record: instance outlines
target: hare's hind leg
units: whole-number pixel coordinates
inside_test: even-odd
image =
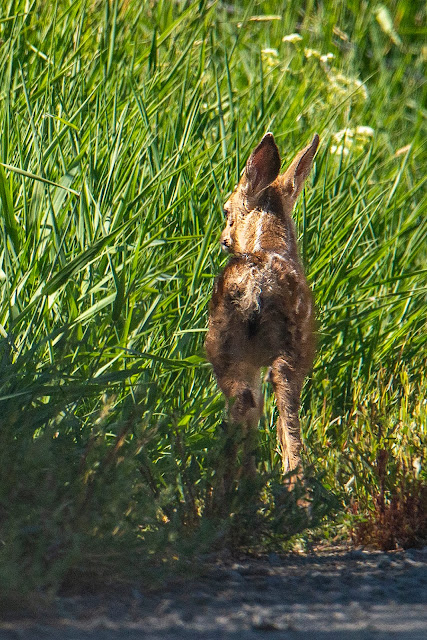
[[[230,437],[235,438],[243,444],[243,453],[241,469],[237,470],[236,479],[242,475],[246,477],[254,477],[256,469],[257,426],[263,411],[263,399],[259,368],[236,362],[226,376],[218,377],[218,382],[227,399]]]
[[[241,425],[243,440],[243,451],[241,473],[244,478],[254,478],[256,473],[256,452],[258,444],[258,424],[263,412],[263,398],[259,368],[246,366],[240,373],[244,373],[238,386],[230,400],[230,408],[229,412],[230,420],[234,425]]]
[[[229,509],[239,479],[254,479],[256,474],[257,427],[263,408],[263,400],[259,369],[236,363],[225,372],[221,367],[217,368],[213,363],[219,386],[227,399],[227,421],[223,424],[225,439],[217,465],[215,499],[217,512],[224,513]],[[238,464],[239,449],[242,453],[241,464]]]
[[[295,474],[289,482],[289,489],[295,485],[295,478],[302,478],[300,453],[301,445],[300,425],[299,418],[300,398],[303,380],[288,362],[285,357],[279,357],[274,361],[270,378],[274,388],[279,415],[277,430],[277,435],[281,451],[284,475],[295,470]]]

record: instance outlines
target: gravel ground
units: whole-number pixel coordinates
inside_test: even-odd
[[[335,550],[306,555],[291,554],[281,557],[273,553],[264,558],[210,562],[203,577],[186,582],[181,581],[158,592],[147,594],[137,587],[112,593],[57,598],[55,614],[48,620],[32,619],[0,622],[0,640],[163,640],[296,640],[300,638],[338,640],[427,640],[427,551],[427,547],[422,550],[386,553]]]

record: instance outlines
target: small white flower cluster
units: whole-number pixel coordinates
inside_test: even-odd
[[[337,95],[346,96],[350,93],[354,93],[365,101],[368,97],[368,92],[365,84],[358,79],[346,76],[330,66],[330,62],[335,58],[334,54],[330,52],[323,54],[316,49],[304,48],[304,54],[307,59],[313,58],[319,60],[320,64],[328,78],[330,85]]]
[[[311,58],[312,57],[318,59],[322,63],[326,65],[333,59],[336,57],[333,53],[329,52],[326,54],[321,54],[321,52],[315,49],[305,48],[304,50],[304,54],[307,59]]]
[[[366,145],[374,135],[374,129],[369,126],[360,125],[353,129],[347,128],[339,131],[332,136],[333,143],[330,148],[330,152],[335,155],[343,155],[345,156],[349,154],[351,147],[358,151],[362,151]]]
[[[271,48],[265,48],[261,50],[263,62],[267,65],[265,66],[272,68],[277,66],[279,62],[279,53],[277,49]]]
[[[343,95],[348,95],[349,92],[353,93],[357,93],[364,101],[368,99],[368,91],[366,86],[363,82],[356,78],[351,78],[344,75],[340,73],[335,73],[331,70],[327,71],[328,77],[333,88],[339,93]]]
[[[321,53],[321,52],[316,49],[306,48],[304,50],[304,54],[307,59],[311,58],[312,57],[319,59],[320,59]]]
[[[278,53],[277,49],[271,48],[265,48],[263,49],[262,49],[261,53],[267,55],[272,55],[272,56],[277,58],[279,54]]]
[[[288,35],[287,35],[282,38],[282,41],[294,44],[302,40],[303,39],[302,36],[297,33],[293,33]]]
[[[322,54],[320,57],[320,61],[325,64],[328,64],[329,61],[333,59],[334,59],[335,55],[333,53],[329,52],[326,54]]]

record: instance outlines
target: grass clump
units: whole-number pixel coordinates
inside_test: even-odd
[[[393,395],[386,391],[384,384],[379,384],[382,394],[377,393],[359,408],[359,415],[355,420],[355,428],[349,450],[358,454],[353,464],[354,474],[349,481],[350,509],[356,516],[352,537],[356,543],[367,544],[386,550],[423,546],[427,539],[427,485],[422,463],[425,448],[426,426],[426,406],[423,393],[425,386],[423,374],[415,384],[410,383],[403,370],[400,375],[401,389]],[[367,477],[357,490],[352,486],[363,472]],[[368,419],[369,428],[361,429],[360,417],[362,424]],[[381,373],[378,382],[383,382]]]
[[[295,213],[304,260],[318,306],[319,349],[312,378],[306,385],[302,411],[307,466],[324,488],[314,489],[320,521],[331,493],[364,517],[376,510],[375,494],[384,497],[384,510],[416,459],[425,457],[425,413],[422,402],[425,337],[425,125],[422,26],[426,11],[410,1],[393,0],[379,8],[367,3],[257,3],[92,2],[59,0],[53,8],[37,1],[9,0],[0,8],[0,401],[1,405],[0,524],[0,590],[8,594],[41,589],[54,591],[69,577],[91,566],[90,576],[138,575],[192,551],[209,549],[223,534],[203,516],[214,482],[214,464],[221,450],[222,401],[202,353],[206,311],[214,277],[222,265],[217,240],[222,223],[222,203],[240,174],[249,152],[267,129],[273,130],[287,161],[317,130],[322,142],[307,190]],[[275,449],[275,408],[266,389],[266,414],[259,431],[260,496],[264,496],[263,531],[279,537],[295,532],[274,488],[279,480],[279,457]],[[376,460],[383,449],[389,452],[385,476],[378,473]],[[413,482],[426,484],[423,468]]]

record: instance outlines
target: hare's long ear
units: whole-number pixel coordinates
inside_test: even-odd
[[[267,133],[252,153],[247,162],[245,172],[246,183],[244,188],[247,204],[252,207],[256,205],[262,193],[277,177],[280,171],[281,161],[278,149],[275,142],[274,137],[271,133]]]
[[[312,165],[319,143],[319,136],[315,134],[311,143],[298,153],[287,170],[281,178],[284,190],[295,200],[302,190],[304,183],[310,172]]]

